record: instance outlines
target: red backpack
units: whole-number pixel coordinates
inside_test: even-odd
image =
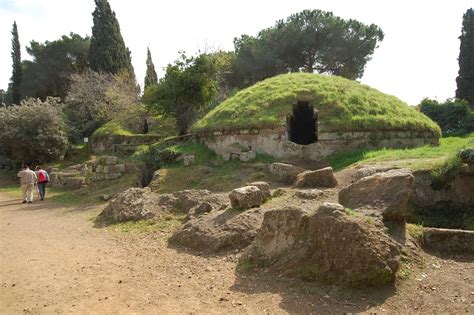
[[[46,182],[47,182],[47,177],[44,171],[39,171],[38,174],[38,181],[39,183]]]

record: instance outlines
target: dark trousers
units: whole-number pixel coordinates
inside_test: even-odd
[[[43,201],[45,196],[46,190],[46,183],[38,183],[38,188],[41,201],[42,199]]]

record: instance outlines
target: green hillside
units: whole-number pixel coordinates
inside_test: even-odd
[[[359,131],[382,130],[392,131],[403,130],[430,131],[439,137],[441,133],[438,125],[425,116],[395,97],[380,92],[366,85],[339,77],[304,73],[294,73],[281,75],[265,80],[239,92],[222,103],[211,111],[193,126],[192,131],[201,132],[226,129],[267,128],[285,126],[287,116],[292,110],[292,105],[298,101],[307,101],[319,110],[319,121],[326,131]]]

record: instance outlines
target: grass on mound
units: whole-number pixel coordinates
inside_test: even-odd
[[[449,160],[458,153],[458,151],[464,148],[474,147],[474,132],[468,135],[461,137],[452,137],[440,138],[440,146],[433,146],[427,145],[422,147],[406,149],[380,149],[370,150],[360,149],[347,152],[336,153],[328,157],[329,164],[336,170],[340,170],[347,167],[362,164],[373,164],[379,162],[387,162],[395,166],[404,167],[409,167],[413,169],[430,169],[437,173],[439,169],[440,174],[444,172],[442,169],[445,162]]]
[[[437,124],[405,103],[393,96],[382,93],[366,85],[340,77],[303,73],[293,73],[280,75],[263,81],[241,91],[226,100],[207,114],[191,128],[197,132],[227,129],[262,128],[286,126],[286,116],[292,111],[292,105],[297,101],[308,101],[319,110],[319,121],[330,131],[379,130],[407,130],[430,131],[439,136],[441,132]]]
[[[102,139],[111,136],[128,136],[140,134],[143,131],[139,129],[143,118],[147,113],[146,107],[142,104],[136,104],[128,109],[121,113],[118,113],[115,118],[103,125],[95,131],[91,137],[93,139]],[[156,134],[165,137],[176,135],[178,133],[178,129],[176,126],[176,122],[174,118],[162,115],[157,115],[149,119],[149,127],[148,134]]]

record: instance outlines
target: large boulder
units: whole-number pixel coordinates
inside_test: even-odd
[[[269,211],[265,213],[263,221],[253,243],[247,248],[242,256],[240,261],[249,261],[256,264],[263,263],[269,265],[271,269],[277,272],[300,276],[308,280],[322,280],[328,282],[352,286],[381,285],[393,282],[399,266],[400,246],[386,234],[383,230],[367,221],[366,217],[350,215],[344,211],[344,207],[338,204],[325,203],[313,214],[298,208],[290,207]]]
[[[229,197],[231,204],[234,209],[238,209],[243,210],[259,206],[264,203],[265,199],[265,195],[259,187],[255,186],[246,186],[234,189],[229,195]]]
[[[298,174],[303,172],[306,171],[302,168],[294,166],[294,165],[282,163],[272,163],[269,167],[269,169],[270,173],[274,175],[280,179],[281,180],[287,183],[292,183],[295,179]]]
[[[311,171],[305,171],[297,175],[294,185],[294,187],[299,188],[325,187],[329,187],[331,188],[337,186],[337,181],[333,174],[333,170],[330,166],[322,169]]]
[[[170,194],[158,194],[153,192],[148,188],[131,188],[120,194],[114,200],[110,201],[106,208],[99,215],[99,219],[105,219],[111,222],[118,222],[130,220],[139,220],[143,219],[156,218],[166,214],[185,214],[210,211],[208,206],[203,204],[208,204],[213,208],[220,208],[228,204],[225,194],[213,194],[209,191],[205,190],[188,190],[180,191]]]
[[[118,197],[111,201],[109,203],[106,207],[99,215],[99,219],[115,222],[119,222],[131,220],[135,220],[148,219],[156,216],[154,210],[157,205],[156,198],[153,198],[150,188],[129,188],[129,189],[118,195]]]
[[[413,188],[414,178],[410,170],[406,169],[396,169],[385,172],[377,173],[371,176],[365,177],[343,188],[339,194],[339,203],[346,207],[354,209],[362,207],[371,207],[379,209],[382,213],[383,217],[388,220],[399,221],[404,221],[406,217],[406,209],[408,201],[413,192]]]
[[[197,216],[191,216],[190,220],[174,233],[170,239],[171,244],[205,252],[212,253],[229,250],[241,249],[246,247],[253,241],[262,222],[265,210],[260,208],[251,209],[244,212],[237,211],[231,208],[224,210],[213,210],[205,214]]]

